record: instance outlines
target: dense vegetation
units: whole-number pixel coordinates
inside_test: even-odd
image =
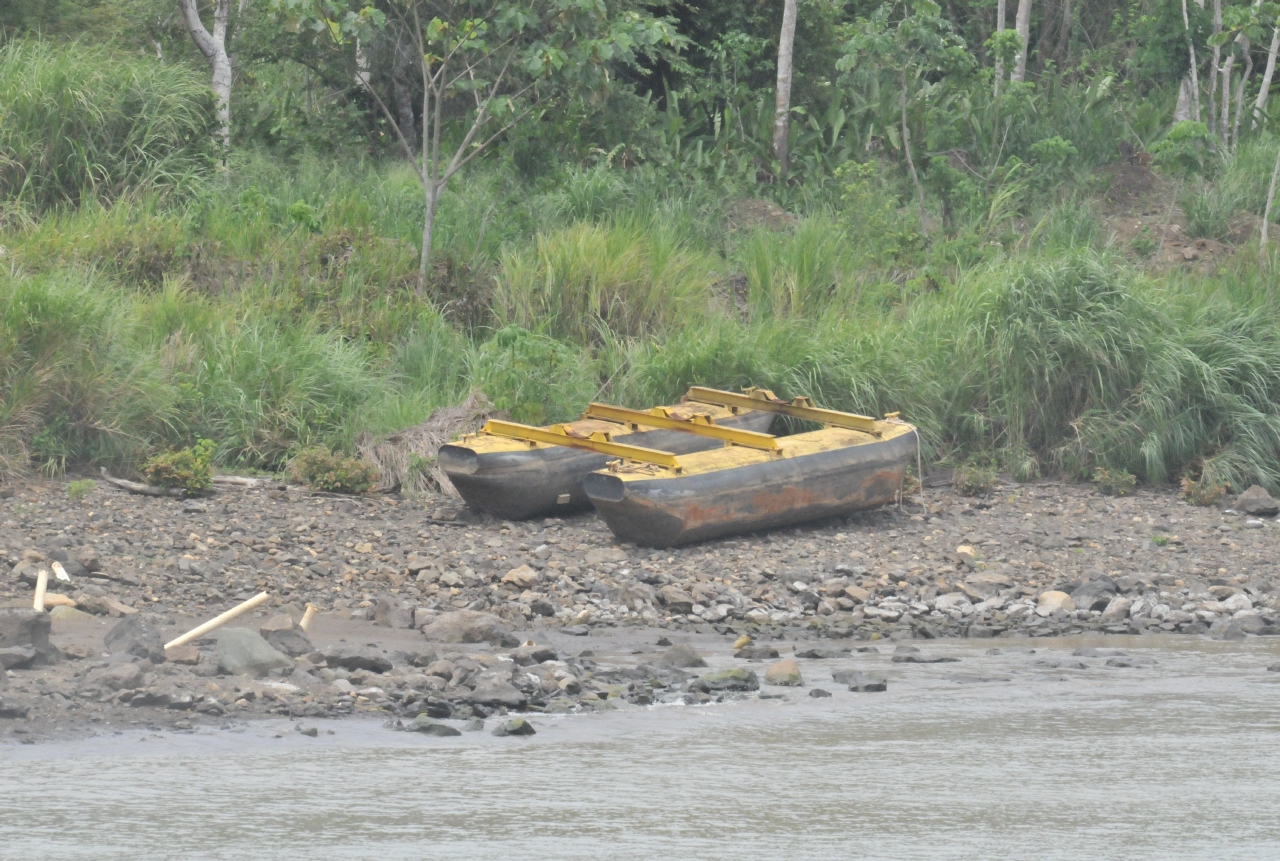
[[[1121,8],[1048,3],[1033,7],[1025,81],[1007,81],[1017,42],[994,33],[993,7],[807,0],[799,4],[789,162],[784,172],[772,149],[774,59],[783,2],[567,3],[660,20],[671,35],[620,59],[595,81],[562,82],[442,187],[425,281],[419,274],[425,210],[422,177],[395,139],[415,127],[415,80],[399,65],[393,15],[361,47],[298,24],[296,4],[252,1],[233,10],[236,69],[230,105],[232,148],[221,150],[209,71],[168,0],[62,0],[0,19],[0,472],[136,465],[151,452],[212,440],[219,464],[272,469],[309,445],[349,450],[359,435],[406,428],[478,387],[519,420],[538,423],[572,417],[594,397],[637,406],[674,400],[691,382],[726,387],[754,384],[867,413],[898,410],[924,429],[929,459],[993,463],[1018,475],[1091,475],[1098,466],[1162,483],[1186,476],[1280,487],[1280,333],[1273,263],[1256,240],[1278,146],[1265,105],[1253,111],[1266,62],[1274,18],[1270,3],[1227,8],[1218,38],[1209,12],[1148,1]],[[1229,242],[1208,266],[1172,265],[1160,252],[1169,234],[1120,230],[1121,221],[1171,219],[1189,236]],[[477,115],[472,91],[445,98],[441,137],[454,148]],[[1175,121],[1180,86],[1189,70],[1189,43],[1198,49],[1201,120]],[[1215,103],[1206,89],[1213,48],[1236,63]],[[1128,209],[1106,196],[1119,184],[1138,188]]]

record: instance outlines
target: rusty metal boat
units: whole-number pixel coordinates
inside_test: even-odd
[[[775,446],[753,447],[739,445],[663,459],[635,452],[586,477],[582,486],[597,511],[618,538],[647,546],[666,547],[732,534],[798,524],[888,504],[898,499],[907,465],[918,449],[918,431],[892,414],[883,420],[815,408],[806,397],[784,402],[765,390],[749,390],[742,395],[694,387],[686,398],[739,409],[768,409],[787,416],[823,423],[821,430],[774,438]]]
[[[438,463],[469,506],[511,520],[572,512],[591,507],[582,485],[584,478],[614,460],[639,453],[671,463],[674,457],[757,437],[766,438],[775,412],[692,402],[640,411],[593,403],[580,420],[542,428],[492,420],[477,434],[469,434],[439,450]]]

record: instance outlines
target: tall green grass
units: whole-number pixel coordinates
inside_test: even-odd
[[[0,200],[39,211],[87,197],[114,198],[143,187],[190,190],[208,176],[217,161],[212,134],[216,120],[211,90],[198,73],[182,64],[163,63],[142,54],[129,54],[90,44],[61,47],[37,40],[14,39],[0,46]]]

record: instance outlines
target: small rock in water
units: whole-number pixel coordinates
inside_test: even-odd
[[[856,652],[861,653],[875,653],[877,654],[881,652],[877,647],[873,646],[861,646],[856,648]]]
[[[520,718],[514,718],[501,723],[493,730],[492,734],[496,736],[527,736],[536,734],[534,727],[527,720]]]
[[[669,666],[680,668],[706,667],[707,663],[692,647],[685,644],[677,644],[669,648],[659,661]]]
[[[799,666],[795,660],[789,659],[784,659],[770,666],[766,672],[765,677],[766,684],[781,686],[803,686],[803,681]]]
[[[1241,640],[1246,638],[1246,633],[1241,626],[1231,619],[1219,619],[1213,623],[1208,632],[1210,638],[1218,640]]]
[[[588,636],[590,632],[589,628],[585,625],[575,625],[563,628],[561,632],[573,636]]]
[[[663,636],[656,642],[656,645],[660,647],[670,647],[672,644],[670,640],[667,637]]]
[[[855,672],[849,679],[848,690],[856,692],[882,692],[887,691],[887,683],[885,679],[865,675],[860,672]]]
[[[1280,662],[1274,663],[1268,666],[1267,669],[1270,672],[1280,672]]]
[[[748,691],[759,690],[759,679],[753,671],[737,668],[706,674],[695,681],[694,686],[705,693],[720,691]]]
[[[830,659],[840,657],[840,653],[832,650],[817,648],[811,648],[806,650],[797,652],[795,657],[810,659]]]
[[[404,726],[405,731],[417,732],[429,735],[443,737],[458,736],[462,733],[455,728],[429,717],[424,714],[417,717],[412,721]]]
[[[896,655],[892,658],[892,662],[897,663],[931,664],[940,663],[959,662],[960,659],[956,658],[938,656],[930,657],[908,654],[906,655]]]
[[[808,696],[812,698],[828,698],[832,696],[831,692],[818,688],[814,688],[809,691]]]
[[[779,654],[775,647],[763,645],[749,645],[740,649],[735,652],[734,657],[742,659],[765,659],[778,658]]]
[[[463,730],[469,732],[482,731],[485,727],[485,721],[481,718],[473,718],[464,725]]]
[[[1072,661],[1064,659],[1055,659],[1048,658],[1037,660],[1032,662],[1032,666],[1053,669],[1088,669],[1090,666],[1081,661]]]
[[[1155,659],[1145,656],[1128,656],[1126,657],[1114,657],[1106,661],[1106,666],[1112,667],[1129,668],[1143,668],[1155,666],[1157,663]]]
[[[313,738],[318,737],[319,731],[317,727],[304,727],[300,724],[295,726],[295,731],[302,735]]]

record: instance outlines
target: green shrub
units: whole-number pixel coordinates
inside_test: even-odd
[[[1222,482],[1208,481],[1204,479],[1194,480],[1189,477],[1184,477],[1181,482],[1181,490],[1183,499],[1195,506],[1213,506],[1224,497],[1230,488],[1228,483]]]
[[[83,479],[70,482],[66,487],[66,493],[71,500],[81,504],[96,487],[96,482],[88,479]]]
[[[998,482],[997,471],[993,465],[974,460],[961,466],[954,471],[952,482],[953,489],[965,496],[985,496],[994,490]]]
[[[290,462],[288,470],[290,477],[314,490],[327,492],[349,494],[362,494],[372,489],[378,478],[377,468],[358,459],[331,452],[323,447],[316,446],[304,449]]]
[[[1138,481],[1134,475],[1122,469],[1112,470],[1102,467],[1097,467],[1094,472],[1093,481],[1101,492],[1110,496],[1124,496],[1132,492]]]
[[[530,332],[517,326],[509,326],[502,329],[476,351],[472,371],[473,384],[487,394],[498,409],[508,412],[514,421],[537,425],[574,418],[587,404],[596,388],[590,357],[578,349],[548,337]]]
[[[147,483],[157,487],[179,489],[187,496],[196,496],[207,492],[212,486],[212,461],[214,446],[213,441],[202,439],[194,446],[155,455],[143,464],[141,471]]]

